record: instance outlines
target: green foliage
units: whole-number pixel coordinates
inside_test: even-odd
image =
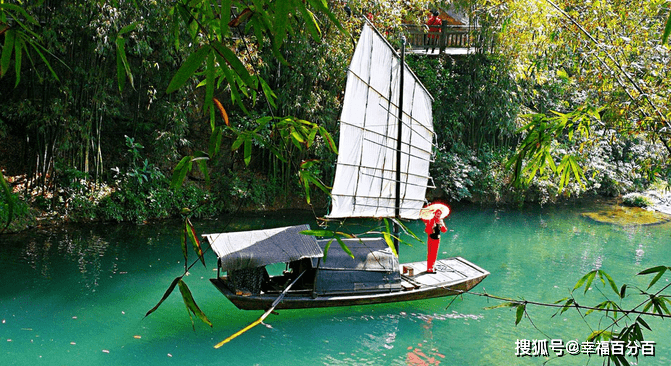
[[[652,201],[644,195],[637,193],[630,193],[622,196],[623,203],[628,206],[637,207],[645,207],[652,206]]]
[[[629,174],[643,174],[649,182],[669,175],[669,104],[664,92],[668,87],[668,62],[667,47],[659,44],[660,39],[664,40],[667,27],[663,23],[668,17],[659,17],[660,2],[647,2],[633,10],[622,2],[610,1],[595,3],[582,3],[568,0],[559,2],[526,0],[506,4],[496,12],[490,12],[495,23],[502,25],[498,50],[505,57],[515,61],[514,76],[524,87],[520,89],[525,108],[535,114],[550,115],[554,111],[567,115],[579,115],[591,109],[598,110],[592,117],[592,122],[584,126],[589,134],[579,138],[570,135],[580,123],[560,129],[553,129],[559,126],[546,119],[545,126],[535,122],[532,129],[524,129],[526,139],[517,152],[514,162],[515,172],[525,175],[522,179],[529,179],[543,167],[561,177],[555,180],[562,189],[570,182],[591,186],[589,170],[599,177],[593,186],[601,186],[612,194],[621,194],[630,189],[626,172],[620,173],[617,164],[610,165],[622,159],[611,159],[603,152],[605,145],[625,143],[639,137],[646,146],[658,145],[667,151],[652,164],[642,159],[628,159],[624,162],[630,165]],[[552,170],[552,165],[567,158],[564,169],[560,174]],[[590,152],[606,163],[593,166]],[[553,179],[550,174],[541,179]],[[646,183],[641,181],[632,184]]]
[[[21,199],[18,194],[11,193],[7,194],[0,194],[0,224],[2,227],[0,230],[0,234],[4,232],[14,232],[19,231],[27,227],[35,225],[35,214],[30,208],[27,202]]]
[[[479,152],[486,146],[490,148],[508,148],[514,143],[515,121],[519,110],[518,85],[511,77],[511,65],[503,59],[477,54],[458,61],[446,58],[431,58],[409,55],[407,62],[433,96],[434,126],[439,144],[450,152],[461,145]]]

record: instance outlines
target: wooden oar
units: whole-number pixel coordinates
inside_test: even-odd
[[[239,331],[235,333],[221,342],[214,346],[215,350],[219,348],[233,339],[244,333],[250,329],[261,323],[274,309],[283,299],[286,294],[290,289],[306,271],[300,273],[298,277],[289,284],[286,288],[272,304],[270,308],[258,319],[246,327]]]

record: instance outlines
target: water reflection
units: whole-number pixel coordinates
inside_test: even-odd
[[[18,243],[23,242],[23,247],[15,247],[20,253],[10,253],[8,258],[4,259],[10,261],[9,265],[13,266],[16,272],[24,274],[21,280],[29,282],[24,287],[31,288],[40,288],[57,283],[67,282],[70,291],[77,289],[83,294],[96,292],[102,277],[108,272],[115,273],[118,269],[119,256],[117,254],[120,249],[118,245],[112,245],[103,232],[91,229],[83,230],[77,227],[68,227],[51,231],[41,231],[33,236],[21,235],[11,238]],[[78,283],[75,289],[71,286]]]

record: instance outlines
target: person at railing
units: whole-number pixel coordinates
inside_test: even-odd
[[[431,51],[433,54],[435,47],[438,42],[440,36],[442,21],[439,16],[439,12],[433,8],[430,13],[433,14],[429,18],[426,23],[429,27],[429,33],[427,37],[427,43],[433,46]]]

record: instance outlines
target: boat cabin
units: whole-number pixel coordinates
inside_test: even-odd
[[[335,240],[318,240],[312,236],[300,234],[301,231],[310,229],[304,224],[277,232],[271,229],[270,236],[248,234],[260,232],[250,232],[219,234],[209,234],[205,236],[219,256],[218,263],[218,278],[224,279],[231,292],[238,295],[257,296],[264,294],[280,293],[290,283],[302,273],[301,278],[293,285],[291,293],[302,293],[313,297],[348,294],[369,294],[402,290],[398,259],[392,252],[383,238],[342,239],[344,243],[350,251],[351,255],[341,248]],[[269,276],[266,265],[285,262],[286,268],[281,275]],[[237,241],[246,239],[256,242]],[[224,270],[227,275],[222,277]],[[226,239],[233,239],[234,243]]]

